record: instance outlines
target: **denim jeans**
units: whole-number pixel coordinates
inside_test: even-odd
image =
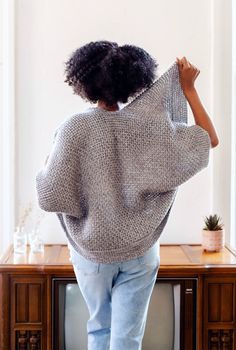
[[[109,263],[96,263],[86,259],[74,250],[74,248],[68,243],[71,259],[78,284],[83,297],[87,305],[90,317],[87,323],[88,345],[88,350],[141,350],[150,299],[155,284],[160,263],[159,246],[157,241],[145,254],[134,259],[121,262]]]

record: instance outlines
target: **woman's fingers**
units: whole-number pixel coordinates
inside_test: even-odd
[[[200,70],[188,61],[186,57],[185,56],[180,59],[181,58],[176,58],[179,70],[179,76],[181,84],[181,86],[184,92],[186,92],[190,90],[194,87],[194,83],[196,79],[200,72]]]
[[[188,66],[188,62],[185,56],[183,57],[180,59],[179,58],[179,63],[183,65],[181,66]]]
[[[183,60],[183,58],[181,59],[177,58],[177,62],[179,70],[181,70],[182,71],[185,67]]]
[[[198,68],[187,60],[187,58],[185,56],[180,59],[177,56],[176,60],[177,59],[178,66],[183,69],[190,69],[190,68],[197,73],[198,76],[200,72]]]
[[[179,67],[182,69],[190,68],[191,67],[188,61],[185,56],[181,58],[182,59],[177,58],[177,62]]]
[[[182,60],[184,68],[190,68],[190,64],[186,58],[185,55]]]

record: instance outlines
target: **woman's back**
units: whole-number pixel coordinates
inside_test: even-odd
[[[37,187],[41,209],[57,212],[69,241],[74,248],[86,258],[98,262],[109,263],[137,257],[149,249],[160,236],[167,221],[178,187],[206,166],[209,158],[210,140],[207,132],[197,125],[189,126],[185,123],[187,119],[186,100],[182,93],[178,78],[178,66],[174,64],[146,90],[121,110],[113,112],[103,110],[99,108],[90,108],[85,112],[68,118],[59,128],[56,136],[54,149],[44,170],[37,175]]]

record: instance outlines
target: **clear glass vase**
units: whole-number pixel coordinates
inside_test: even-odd
[[[31,247],[32,242],[36,239],[35,238],[39,236],[39,232],[38,228],[36,228],[32,229],[32,230],[28,232],[28,242]]]
[[[30,252],[35,253],[43,253],[44,251],[44,244],[42,238],[39,234],[34,234],[36,235],[32,236],[30,243]]]
[[[13,239],[14,253],[21,254],[25,254],[27,250],[27,235],[24,229],[24,226],[17,226],[15,230],[13,235]]]

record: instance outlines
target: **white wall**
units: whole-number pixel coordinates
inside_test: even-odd
[[[131,43],[142,47],[155,56],[163,69],[170,65],[176,57],[185,55],[200,68],[201,72],[197,84],[203,102],[210,113],[212,108],[212,74],[211,65],[212,59],[211,14],[211,1],[177,0],[150,0],[145,2],[134,0],[121,0],[117,2],[106,0],[95,1],[65,0],[16,0],[16,108],[17,130],[16,149],[17,153],[16,176],[17,203],[24,206],[31,200],[36,201],[35,184],[35,176],[38,170],[43,166],[46,156],[51,149],[54,130],[64,119],[73,113],[80,111],[85,105],[80,98],[72,94],[72,90],[63,82],[63,63],[73,50],[89,41],[105,39],[115,41],[120,44]],[[200,234],[203,223],[203,216],[209,214],[212,208],[212,164],[180,188],[167,225],[161,238],[161,242],[182,242],[189,243],[200,242]],[[65,242],[64,235],[55,215],[48,213],[41,226],[41,231],[46,242]]]
[[[3,15],[2,17],[3,11],[3,3],[4,2],[0,1],[0,151],[3,147],[2,142],[3,122],[2,124],[3,119],[1,118],[3,111],[3,83],[2,85],[3,77]],[[0,193],[2,193],[2,178],[3,174],[1,170],[2,168],[3,161],[3,157],[2,152],[0,152]],[[0,200],[0,221],[2,221],[3,203],[1,199]],[[0,237],[0,256],[2,252],[3,242],[3,238],[1,234]]]

